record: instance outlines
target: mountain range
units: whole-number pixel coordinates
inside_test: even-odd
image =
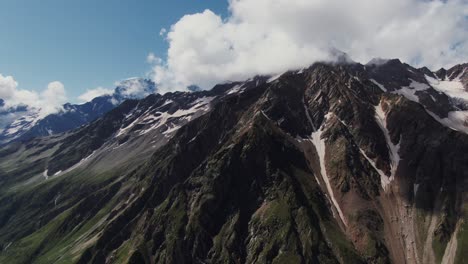
[[[22,141],[37,137],[52,135],[68,131],[89,123],[100,117],[127,99],[140,99],[148,95],[156,92],[156,86],[151,80],[136,78],[132,78],[120,82],[112,94],[97,97],[83,104],[64,104],[58,112],[46,115],[41,114],[41,109],[31,108],[27,106],[11,107],[5,108],[3,100],[0,99],[0,116],[2,121],[0,121],[0,144],[4,144],[13,141]]]
[[[396,59],[388,60],[376,59],[364,65],[347,60],[334,63],[315,63],[309,67],[272,76],[257,76],[245,81],[220,84],[208,91],[175,92],[125,100],[92,122],[63,133],[45,133],[23,140],[15,140],[0,148],[0,263],[430,263],[463,263],[468,257],[467,209],[468,157],[468,63],[433,72],[427,68],[415,68]]]

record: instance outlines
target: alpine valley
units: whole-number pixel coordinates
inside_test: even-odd
[[[307,68],[287,72],[274,76],[257,76],[246,81],[220,84],[208,91],[176,92],[160,95],[151,90],[145,98],[118,98],[118,104],[111,103],[113,95],[93,101],[88,105],[63,107],[76,109],[28,125],[26,130],[6,128],[1,139],[7,143],[0,148],[0,263],[335,263],[465,263],[468,258],[468,185],[468,63],[433,72],[427,68],[415,68],[396,59],[389,60],[375,59],[365,65],[343,59],[334,63],[316,63]],[[77,118],[66,116],[91,111],[97,115],[80,114]],[[102,99],[111,105],[98,104]]]

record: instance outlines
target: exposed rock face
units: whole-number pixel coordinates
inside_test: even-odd
[[[430,72],[427,68],[416,69],[397,60],[367,64],[315,64],[304,70],[285,73],[278,78],[257,77],[242,83],[229,83],[217,86],[211,91],[152,95],[143,100],[129,100],[88,126],[66,134],[7,146],[0,151],[0,170],[5,192],[0,197],[0,261],[51,263],[348,263],[464,263],[466,243],[466,185],[468,178],[468,136],[459,118],[461,93],[455,95],[442,84],[457,85],[463,81],[466,65],[459,65],[447,71]]]

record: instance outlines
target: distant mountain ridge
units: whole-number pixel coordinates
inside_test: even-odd
[[[120,82],[115,89],[113,94],[97,97],[86,103],[82,104],[65,104],[60,111],[43,117],[39,115],[40,109],[30,109],[26,106],[11,108],[0,111],[0,116],[3,120],[0,124],[0,145],[12,141],[18,141],[27,140],[35,137],[48,136],[68,131],[79,127],[93,121],[117,106],[125,100],[130,99],[141,99],[157,91],[155,83],[148,79],[136,78],[132,78]],[[0,98],[0,109],[4,104]]]

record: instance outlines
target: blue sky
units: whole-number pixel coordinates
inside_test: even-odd
[[[18,88],[39,91],[43,90],[51,81],[61,81],[64,85],[69,99],[76,102],[76,97],[86,90],[101,86],[112,89],[115,81],[134,76],[144,76],[151,68],[146,62],[147,55],[152,52],[164,58],[168,44],[158,35],[161,28],[168,28],[184,15],[203,11],[208,8],[221,15],[227,14],[227,1],[217,0],[173,0],[169,1],[155,0],[136,1],[124,0],[107,1],[87,0],[2,0],[0,6],[0,74],[13,76],[18,83]]]

